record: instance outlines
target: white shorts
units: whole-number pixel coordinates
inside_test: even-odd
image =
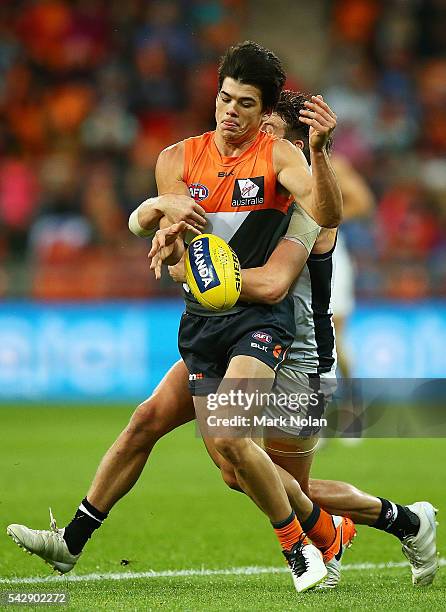
[[[334,316],[345,318],[351,314],[355,306],[354,289],[355,275],[354,264],[348,251],[344,240],[341,235],[338,236],[337,244],[334,253],[334,260],[335,266],[334,277],[334,281],[332,289],[332,307]]]
[[[266,418],[267,428],[271,427],[282,432],[288,437],[310,437],[316,435],[325,424],[324,419],[324,413],[327,404],[336,389],[337,383],[334,371],[318,374],[310,374],[297,371],[290,365],[284,364],[278,372],[273,390],[276,402],[269,401],[263,409],[263,414]]]

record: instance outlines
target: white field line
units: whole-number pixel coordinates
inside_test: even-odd
[[[224,569],[193,569],[135,572],[105,573],[94,573],[82,575],[71,574],[64,576],[52,575],[45,577],[32,577],[0,578],[0,584],[10,585],[15,584],[33,584],[56,583],[63,584],[71,582],[83,582],[140,579],[169,578],[200,576],[226,576],[272,574],[279,574],[288,572],[287,567],[253,567],[236,567]],[[344,564],[341,570],[346,571],[376,570],[408,567],[408,562],[403,561],[399,562],[371,563]],[[442,557],[439,561],[440,566],[446,566],[446,559]]]

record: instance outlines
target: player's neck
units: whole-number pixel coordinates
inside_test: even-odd
[[[257,138],[260,132],[254,133],[256,134],[251,135],[242,141],[234,141],[224,138],[222,134],[217,130],[215,133],[215,143],[218,150],[220,154],[224,157],[237,157],[243,154],[246,150],[250,148],[253,143]]]

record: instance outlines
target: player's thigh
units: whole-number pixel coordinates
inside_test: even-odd
[[[274,388],[274,400],[267,403],[264,412],[268,419],[268,423],[263,429],[263,444],[264,448],[274,462],[290,473],[299,483],[304,491],[308,491],[310,471],[314,454],[317,444],[321,421],[326,406],[326,397],[322,391],[320,376],[301,372],[297,369],[292,361],[287,361],[280,370],[277,376]]]
[[[203,438],[213,439],[217,450],[221,450],[220,443],[224,438],[230,446],[243,447],[243,441],[250,438],[254,415],[258,414],[261,408],[258,401],[261,393],[270,391],[274,381],[274,372],[271,367],[253,356],[237,355],[232,358],[216,392],[201,396],[194,396],[195,409],[198,423]]]
[[[153,427],[159,429],[159,432],[164,434],[194,419],[195,415],[193,400],[188,387],[188,371],[183,361],[181,359],[173,365],[160,382],[150,397],[140,404],[134,414],[134,417],[140,422],[149,424]]]
[[[297,480],[305,493],[309,492],[309,478],[312,464],[318,441],[318,436],[312,436],[307,438],[293,437],[284,437],[282,432],[277,432],[277,436],[271,428],[263,440],[263,447],[270,457],[273,462],[283,468]]]
[[[224,379],[258,379],[268,381],[268,386],[271,387],[275,376],[274,371],[270,365],[257,358],[250,355],[243,355],[239,354],[234,356],[230,361]]]
[[[231,407],[234,403],[234,413],[242,417],[248,417],[252,425],[253,415],[260,413],[263,394],[270,392],[274,384],[275,374],[271,364],[251,355],[238,354],[232,357],[230,361],[224,377],[219,386],[218,393],[228,401],[232,398]]]

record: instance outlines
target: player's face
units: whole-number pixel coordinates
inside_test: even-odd
[[[258,131],[263,121],[267,116],[262,109],[261,91],[255,86],[241,83],[231,78],[227,77],[223,81],[222,87],[217,96],[216,103],[216,117],[217,131],[223,136],[224,140],[232,142],[242,142],[255,135]]]
[[[286,138],[286,123],[277,113],[273,113],[262,122],[261,130],[279,138]],[[303,140],[297,139],[299,140],[289,140],[299,149],[304,150],[305,144]]]
[[[280,116],[275,113],[273,113],[263,121],[261,129],[266,132],[279,138],[284,138],[286,131],[286,124]]]

